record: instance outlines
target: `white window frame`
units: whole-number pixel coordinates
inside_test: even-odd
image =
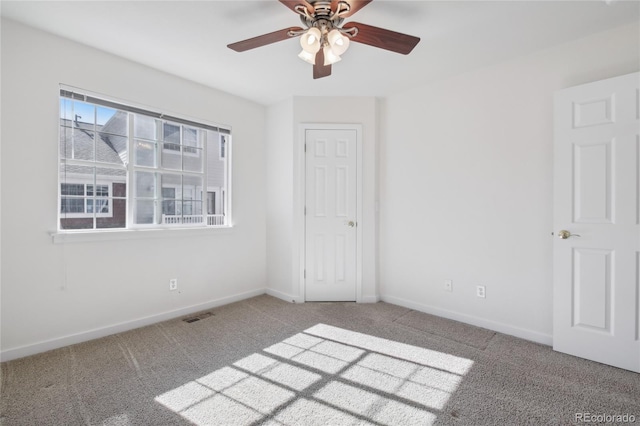
[[[126,226],[119,228],[96,228],[88,229],[61,229],[63,219],[113,217],[113,185],[109,182],[88,182],[76,179],[64,179],[58,172],[58,191],[57,230],[54,234],[54,240],[62,241],[66,238],[55,238],[55,235],[83,233],[82,234],[92,233],[96,234],[120,232],[126,233],[137,229],[160,230],[183,228],[208,228],[232,228],[230,196],[231,192],[231,128],[174,114],[157,113],[145,107],[61,84],[61,100],[63,90],[73,93],[73,97],[67,101],[77,100],[86,103],[105,106],[120,110],[128,113],[127,160],[125,165],[126,175]],[[156,167],[135,166],[135,139],[133,130],[134,114],[140,114],[172,124],[204,130],[218,131],[218,138],[225,136],[226,143],[225,174],[224,180],[226,185],[224,223],[220,225],[208,225],[207,196],[208,191],[207,168],[207,148],[208,142],[204,139],[199,153],[186,152],[183,142],[183,127],[180,131],[180,151],[166,149],[164,138],[156,140]],[[202,219],[201,223],[161,224],[163,223],[135,224],[135,171],[144,171],[155,173],[156,179],[161,174],[173,174],[181,176],[198,176],[202,183],[202,199],[194,199],[202,203],[201,209]],[[76,198],[87,198],[86,193],[87,184],[100,185],[109,184],[109,197],[97,197],[97,199],[105,198],[109,200],[108,207],[110,213],[86,213],[87,205],[85,200],[85,213],[61,213],[63,183],[74,184],[72,183],[84,184],[85,196]],[[175,170],[158,167],[161,163],[162,152],[167,152],[202,158],[202,171],[194,172],[186,170]],[[162,185],[156,185],[155,208],[155,222],[161,221],[162,209]],[[78,163],[78,161],[70,161],[62,157],[59,145],[57,160],[58,164]],[[104,164],[97,161],[86,161],[86,166],[99,167]],[[64,143],[58,137],[58,144]]]

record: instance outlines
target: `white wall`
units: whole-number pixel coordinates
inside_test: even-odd
[[[293,242],[293,225],[294,209],[293,186],[293,165],[294,161],[293,148],[295,133],[293,122],[293,98],[271,106],[267,110],[267,139],[266,144],[267,197],[267,273],[268,293],[287,301],[302,301],[293,280],[298,276],[294,271],[292,246]]]
[[[265,170],[265,107],[9,21],[2,20],[2,191],[2,347],[4,359],[54,347],[255,294],[263,293],[266,287]],[[173,231],[150,238],[53,244],[49,232],[56,230],[57,188],[57,127],[59,82],[162,110],[233,127],[233,198],[234,228],[228,231],[190,232]],[[179,292],[168,292],[168,279],[179,278]]]
[[[558,89],[637,71],[640,49],[637,24],[599,34],[528,56],[390,96],[384,104],[380,156],[380,278],[382,299],[388,301],[551,344],[552,322],[552,145],[552,95]],[[475,285],[486,285],[486,300],[475,297]],[[453,279],[453,293],[443,292],[444,279]]]
[[[377,198],[376,185],[377,137],[377,100],[372,97],[294,97],[292,103],[288,101],[268,107],[269,127],[267,149],[269,160],[267,164],[269,211],[277,214],[269,215],[267,244],[268,248],[268,285],[270,293],[286,300],[303,300],[299,287],[299,254],[301,250],[298,231],[301,227],[302,217],[296,213],[296,207],[303,194],[303,177],[299,168],[298,159],[302,145],[299,139],[299,127],[302,123],[361,124],[363,131],[363,219],[361,224],[363,232],[363,257],[362,302],[378,301],[377,278],[377,248],[376,244],[377,220],[375,205]]]

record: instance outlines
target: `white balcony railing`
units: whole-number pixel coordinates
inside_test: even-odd
[[[170,215],[162,214],[162,224],[202,224],[203,219],[203,215]],[[206,215],[207,226],[217,226],[224,225],[224,215]]]

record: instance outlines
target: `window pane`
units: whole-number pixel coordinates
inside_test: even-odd
[[[203,162],[202,149],[196,148],[184,147],[185,152],[183,158],[183,170],[186,171],[197,172],[201,172],[203,168]]]
[[[99,199],[95,200],[98,202],[105,201],[107,202],[106,206],[111,208],[111,213],[109,217],[96,217],[96,228],[126,228],[126,219],[127,203],[126,199],[113,198],[104,200]]]
[[[98,183],[98,190],[102,184],[104,189],[105,186],[108,192],[108,184],[118,183],[126,186],[126,169],[103,167],[96,167],[96,180]]]
[[[154,222],[155,201],[151,200],[135,200],[136,213],[135,218],[135,223],[140,224],[153,224]]]
[[[163,125],[163,136],[164,134],[163,141],[176,144],[180,144],[180,125],[165,122]]]
[[[151,140],[157,140],[157,120],[151,117],[135,114],[134,117],[134,137],[139,138]]]
[[[226,163],[224,158],[220,158],[220,134],[216,132],[208,131],[207,136],[207,189],[210,191],[215,191],[219,188],[224,188],[226,184],[225,173],[226,175]],[[218,213],[221,213],[221,206],[218,206]]]
[[[71,217],[64,220],[65,221],[61,220],[60,228],[64,230],[91,229],[93,228],[93,218],[89,217]]]
[[[208,192],[207,197],[207,214],[211,215],[216,214],[216,193],[214,192]]]
[[[180,193],[182,180],[182,176],[178,174],[165,174],[160,175],[162,191],[169,191],[170,189],[175,190],[176,198],[180,198]]]
[[[141,197],[154,198],[156,191],[155,177],[155,173],[145,172],[135,172],[135,197]]]
[[[72,158],[73,146],[73,139],[72,137],[73,133],[73,129],[66,127],[61,126],[59,130],[59,153],[60,159]]]
[[[177,201],[179,200],[171,199],[164,199],[163,197],[162,204],[162,214],[168,216],[176,216],[176,209]]]
[[[97,185],[96,188],[96,196],[101,197],[108,197],[109,195],[109,186],[107,185]]]
[[[183,181],[183,193],[191,199],[195,199],[202,200],[202,183],[203,179],[199,176],[184,176]]]
[[[183,216],[197,215],[200,216],[202,215],[202,201],[182,201],[182,208]],[[201,220],[196,221],[200,222]]]
[[[95,122],[95,109],[94,105],[87,103],[79,101],[73,101],[73,111],[71,119],[74,127],[93,130]]]
[[[124,165],[126,162],[128,155],[128,141],[126,137],[118,136],[110,134],[99,132],[96,142],[96,161],[101,162]]]
[[[61,200],[61,213],[85,213],[85,198],[64,198],[64,196]]]
[[[60,125],[65,126],[71,126],[71,122],[73,113],[72,109],[73,105],[71,100],[67,98],[60,98]]]
[[[175,187],[162,187],[162,209],[163,215],[176,215],[176,192],[177,192]]]
[[[199,133],[198,129],[192,127],[184,126],[183,129],[183,138],[182,145],[190,147],[201,147],[201,144],[199,140]]]
[[[127,112],[101,106],[97,106],[96,113],[97,111],[97,120],[96,124],[97,130],[117,135],[126,136],[128,133],[128,114]]]
[[[135,164],[139,166],[156,167],[156,151],[157,145],[156,143],[137,140],[135,146],[136,146],[135,151]]]
[[[76,184],[62,183],[61,186],[61,195],[70,195],[81,196],[85,195],[84,192],[84,184]]]
[[[183,176],[182,197],[182,215],[202,215],[202,178],[198,176]]]
[[[89,197],[86,201],[86,213],[106,214],[110,214],[110,204],[108,199],[96,198],[94,199]]]
[[[180,149],[180,145],[167,143],[164,143],[162,152],[161,167],[168,169],[177,170],[182,170],[182,159]]]
[[[94,144],[95,132],[83,129],[74,129],[72,135],[72,140],[68,143],[70,148],[67,151],[67,158],[86,160],[94,160]],[[71,136],[68,132],[64,132],[66,136]]]

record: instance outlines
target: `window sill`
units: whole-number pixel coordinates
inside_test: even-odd
[[[218,227],[203,227],[181,228],[145,229],[128,229],[108,230],[56,231],[50,233],[53,244],[84,242],[109,241],[143,239],[156,239],[182,237],[188,237],[207,236],[217,234],[226,234],[232,232],[233,226],[222,226]]]

